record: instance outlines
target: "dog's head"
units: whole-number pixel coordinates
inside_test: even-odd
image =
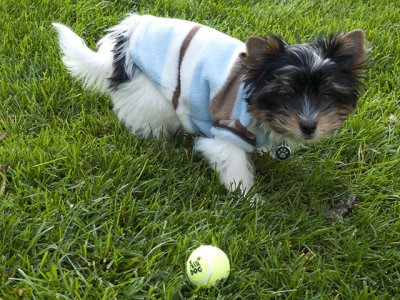
[[[246,52],[241,53],[240,57],[245,69],[245,81],[249,90],[248,102],[249,110],[257,122],[268,130],[275,132],[296,143],[302,143],[318,140],[328,135],[339,128],[356,106],[359,94],[359,86],[368,52],[365,46],[365,39],[363,31],[355,30],[347,33],[340,32],[328,38],[302,44],[290,45],[278,36],[260,37],[250,37],[246,43]]]

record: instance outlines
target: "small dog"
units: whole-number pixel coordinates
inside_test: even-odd
[[[355,109],[358,100],[360,83],[368,53],[365,44],[365,36],[363,30],[354,30],[347,33],[339,32],[327,38],[295,45],[290,45],[277,35],[264,37],[252,36],[245,43],[209,27],[183,20],[132,14],[110,30],[98,43],[98,52],[91,51],[79,37],[67,27],[58,23],[52,23],[59,35],[64,64],[72,75],[82,80],[85,85],[110,94],[114,108],[120,120],[136,134],[145,137],[151,136],[164,137],[181,128],[190,133],[201,133],[195,144],[195,150],[202,153],[219,174],[220,180],[227,188],[233,190],[239,187],[246,194],[254,183],[253,167],[248,158],[248,153],[256,149],[271,151],[278,146],[283,149],[320,140],[337,130]]]

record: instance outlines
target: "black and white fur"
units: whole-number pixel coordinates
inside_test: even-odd
[[[359,29],[347,33],[339,32],[327,38],[320,38],[315,41],[292,45],[275,35],[264,37],[250,37],[246,43],[246,51],[240,55],[244,75],[243,79],[249,88],[248,108],[257,124],[270,132],[270,146],[284,144],[294,147],[297,145],[317,141],[327,136],[339,128],[356,106],[359,94],[359,80],[362,76],[367,55],[364,33]],[[152,136],[164,137],[182,127],[170,102],[166,100],[152,81],[143,73],[132,67],[134,63],[127,52],[131,34],[141,17],[137,15],[131,15],[109,30],[108,34],[99,41],[97,52],[90,50],[80,38],[65,25],[53,23],[59,34],[64,63],[72,75],[83,81],[85,86],[98,89],[110,95],[117,115],[134,133],[144,137]],[[253,167],[244,150],[228,141],[206,137],[196,139],[195,150],[205,156],[212,167],[219,173],[220,181],[229,189],[240,187],[243,192],[249,191],[254,181]]]

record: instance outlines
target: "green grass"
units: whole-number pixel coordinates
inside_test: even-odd
[[[0,0],[0,136],[7,131],[8,137],[0,143],[0,183],[0,299],[15,299],[394,299],[399,296],[400,276],[400,122],[400,91],[400,8],[391,1],[238,1],[184,1],[174,0],[98,1]],[[188,19],[207,24],[243,40],[252,34],[278,33],[293,42],[340,30],[365,29],[372,51],[358,111],[335,136],[308,149],[299,151],[287,162],[274,161],[266,155],[253,155],[258,170],[256,190],[267,200],[252,207],[249,198],[225,191],[204,161],[192,152],[192,138],[183,136],[169,143],[135,138],[116,120],[107,97],[86,91],[67,74],[61,62],[55,34],[50,25],[53,20],[71,25],[93,47],[106,28],[117,23],[125,14],[132,11]],[[196,290],[185,279],[184,268],[189,252],[200,244],[213,244],[223,249],[230,257],[232,269],[230,278],[221,289]],[[331,223],[325,219],[326,210],[349,193],[356,193],[357,209]]]

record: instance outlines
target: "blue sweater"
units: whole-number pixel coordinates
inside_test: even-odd
[[[172,102],[177,115],[185,130],[192,133],[201,133],[207,136],[228,140],[249,152],[266,144],[269,135],[256,125],[247,109],[246,99],[247,95],[244,84],[241,79],[239,54],[245,50],[245,45],[240,41],[214,29],[191,22],[177,19],[162,18],[146,15],[141,17],[131,36],[130,52],[133,63],[154,82],[166,99]]]

